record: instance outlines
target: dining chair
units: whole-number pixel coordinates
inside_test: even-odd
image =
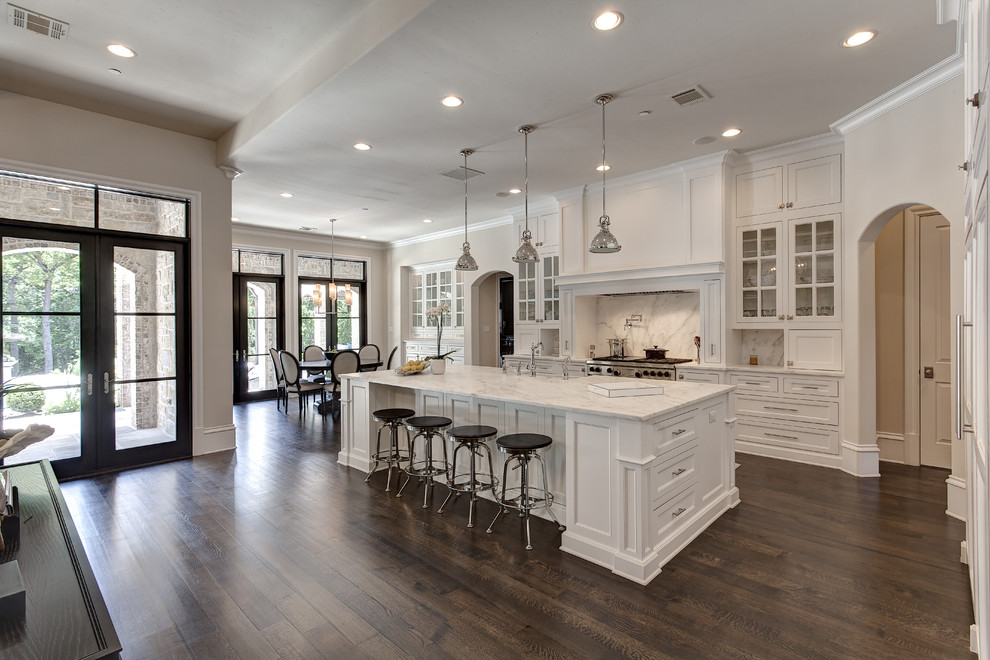
[[[360,358],[358,352],[351,350],[342,350],[335,354],[332,360],[330,374],[332,383],[331,398],[331,405],[336,401],[336,408],[339,414],[340,406],[340,384],[341,386],[340,376],[349,373],[354,373],[360,371]]]
[[[280,410],[281,402],[284,396],[287,406],[287,395],[284,376],[279,357],[279,351],[272,346],[269,351],[273,366],[276,379],[276,398],[277,410]]]
[[[397,344],[391,351],[388,357],[386,366],[386,370],[391,370],[394,357],[398,350],[399,346]]]
[[[374,344],[366,344],[360,348],[358,352],[361,370],[373,370],[378,368],[370,365],[377,365],[380,361],[380,350],[378,346]]]
[[[286,395],[286,412],[288,412],[288,392],[295,392],[299,399],[300,415],[305,411],[304,400],[309,395],[314,395],[318,392],[325,398],[324,382],[315,382],[301,378],[299,363],[297,359],[292,353],[282,350],[279,355],[285,381]]]
[[[316,345],[308,345],[303,352],[303,361],[319,361],[327,359],[323,348]],[[312,375],[308,378],[311,382],[318,383],[326,383],[326,378],[324,372],[320,372]]]

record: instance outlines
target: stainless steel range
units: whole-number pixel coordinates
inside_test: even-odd
[[[632,356],[626,357],[607,357],[591,359],[586,361],[589,375],[611,375],[620,377],[668,380],[676,380],[676,369],[675,365],[693,361],[688,358],[674,358],[650,359]]]

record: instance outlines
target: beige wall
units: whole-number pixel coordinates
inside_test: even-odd
[[[876,254],[875,288],[876,308],[876,333],[877,339],[876,362],[877,380],[876,387],[877,415],[877,433],[901,437],[904,432],[904,268],[904,213],[900,212],[888,223],[877,239],[875,248]],[[881,458],[888,458],[883,455],[881,444]]]
[[[90,182],[121,185],[140,190],[169,193],[192,197],[191,250],[192,293],[191,300],[193,391],[193,452],[198,454],[230,448],[235,444],[232,420],[232,334],[229,246],[230,242],[231,186],[224,173],[215,166],[216,144],[210,141],[73,108],[0,91],[0,113],[10,129],[0,132],[0,153],[5,167],[22,171],[73,178]]]

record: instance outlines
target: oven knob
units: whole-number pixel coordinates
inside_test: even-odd
[[[657,376],[657,372],[653,371],[649,371],[648,374],[648,375],[652,377],[656,377]]]
[[[670,379],[670,372],[668,371],[664,371],[663,373],[663,377],[666,378]]]
[[[606,369],[606,373],[612,373],[612,371],[613,371],[611,367],[609,367]]]
[[[635,372],[634,376],[637,378],[641,378],[643,374],[639,372]]]
[[[600,372],[600,367],[592,366],[587,369],[591,372]]]
[[[617,369],[613,369],[612,371],[613,375],[618,376],[620,375],[620,371]]]

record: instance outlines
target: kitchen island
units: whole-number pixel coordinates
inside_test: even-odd
[[[730,396],[732,386],[681,382],[662,382],[663,394],[611,398],[588,392],[589,384],[614,383],[621,380],[604,376],[568,379],[502,373],[498,368],[451,365],[444,375],[422,374],[408,377],[384,371],[342,375],[341,450],[338,463],[369,472],[377,428],[370,414],[378,408],[401,407],[415,409],[419,415],[444,415],[456,424],[487,424],[499,429],[500,435],[525,432],[544,433],[555,440],[546,458],[557,515],[568,529],[562,534],[561,550],[609,568],[619,575],[645,585],[659,573],[662,566],[724,512],[740,502],[734,479],[734,418]]]

